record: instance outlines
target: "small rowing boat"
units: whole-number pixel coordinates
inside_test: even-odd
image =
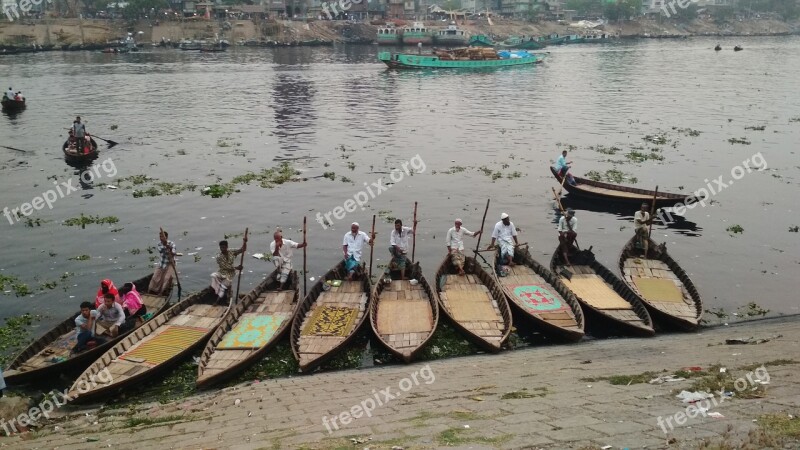
[[[197,384],[198,388],[205,388],[229,379],[240,373],[259,360],[277,344],[287,333],[298,310],[300,291],[297,271],[292,270],[289,275],[290,289],[278,290],[278,284],[275,278],[280,272],[276,269],[252,291],[239,301],[228,313],[204,349],[199,362]]]
[[[65,159],[71,162],[90,162],[98,157],[98,146],[95,140],[88,135],[86,136],[88,143],[81,153],[76,148],[75,142],[71,144],[69,139],[65,141],[62,147],[62,150],[65,156]]]
[[[479,345],[490,352],[499,352],[511,332],[512,324],[512,316],[505,295],[493,276],[481,267],[473,257],[465,257],[464,270],[466,275],[460,276],[449,260],[451,256],[447,255],[436,273],[437,292],[442,310],[454,325]]]
[[[375,335],[388,349],[409,364],[421,350],[432,336],[438,324],[439,312],[436,294],[423,275],[418,262],[411,266],[409,273],[410,280],[399,280],[399,272],[392,272],[390,283],[379,282],[373,289],[370,307],[370,322]]]
[[[595,181],[579,177],[573,177],[577,185],[572,185],[567,181],[563,183],[563,188],[572,195],[586,199],[611,201],[639,205],[643,202],[653,203],[655,194],[655,207],[671,207],[681,204],[701,201],[704,197],[696,197],[692,194],[687,195],[667,193],[618,185]],[[555,168],[551,166],[550,170],[559,183],[562,183],[562,178]]]
[[[313,286],[303,301],[293,321],[291,331],[291,344],[293,353],[298,361],[301,372],[308,372],[328,361],[347,345],[357,334],[368,315],[368,306],[371,289],[371,282],[368,276],[362,275],[361,280],[347,281],[344,260],[335,266]],[[362,266],[362,273],[366,272]]]
[[[92,348],[76,354],[71,351],[76,343],[77,332],[74,319],[81,313],[78,311],[70,316],[43,336],[39,338],[17,355],[3,372],[3,376],[8,384],[22,384],[51,377],[56,377],[62,373],[83,370],[93,362],[106,351],[136,329],[131,330]],[[157,315],[168,306],[172,287],[163,295],[155,295],[147,293],[152,274],[133,282],[137,289],[148,312],[153,312],[153,316]]]
[[[559,276],[566,287],[574,293],[586,315],[587,326],[596,328],[599,332],[600,321],[611,325],[607,328],[612,332],[618,332],[640,336],[651,336],[655,334],[651,318],[641,298],[604,266],[597,261],[591,250],[579,250],[572,245],[568,256],[571,264],[565,264],[560,247],[556,248],[551,261],[551,270]]]
[[[19,100],[13,99],[15,100],[8,99],[7,97],[3,96],[2,100],[0,100],[0,105],[3,111],[10,112],[20,111],[26,108],[26,99]]]
[[[584,335],[584,318],[582,309],[576,297],[561,281],[559,277],[532,258],[526,245],[515,249],[514,260],[515,266],[508,267],[508,274],[498,277],[498,282],[502,287],[510,305],[523,317],[527,319],[540,332],[574,342],[580,341]]]
[[[202,291],[187,297],[138,329],[135,333],[130,334],[107,351],[78,377],[70,389],[69,395],[74,403],[83,403],[93,399],[106,398],[130,388],[139,387],[142,383],[163,373],[175,366],[205,343],[216,329],[229,307],[218,305],[216,296],[212,288],[208,287]]]
[[[669,255],[665,244],[657,245],[651,238],[649,241],[647,257],[643,258],[643,250],[636,248],[637,239],[635,235],[623,248],[619,260],[620,271],[627,286],[641,297],[657,324],[665,324],[679,329],[688,331],[697,329],[703,312],[702,301],[699,293],[688,275]]]

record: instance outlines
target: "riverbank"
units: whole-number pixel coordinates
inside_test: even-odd
[[[102,48],[106,43],[124,36],[129,32],[136,33],[137,42],[147,44],[167,40],[175,42],[185,39],[213,39],[217,36],[227,38],[230,42],[251,41],[285,44],[308,42],[374,42],[378,26],[367,23],[352,23],[340,21],[317,21],[308,23],[300,21],[255,22],[246,20],[231,22],[230,30],[224,30],[219,22],[166,22],[154,27],[144,20],[130,27],[125,23],[102,20],[54,19],[48,21],[0,23],[0,49],[30,49],[34,46],[55,50],[77,50]],[[643,19],[619,24],[610,24],[603,27],[602,32],[624,38],[677,38],[693,36],[753,36],[794,34],[800,32],[800,24],[771,20],[737,21],[719,25],[710,20],[698,19],[686,24]],[[503,38],[513,35],[585,34],[587,30],[551,22],[532,23],[499,18],[490,25],[485,22],[467,22],[461,26],[472,34],[491,34]],[[431,28],[444,27],[446,23],[429,21],[425,24]]]
[[[331,449],[335,448],[424,449],[452,446],[476,448],[712,448],[795,448],[800,441],[800,381],[795,374],[800,362],[791,358],[800,354],[800,315],[705,329],[698,333],[662,335],[654,338],[595,340],[576,345],[539,347],[496,355],[482,355],[423,363],[256,381],[198,395],[177,402],[130,405],[120,409],[64,406],[32,433],[0,438],[0,445],[9,448],[84,448],[88,445],[119,448],[170,448],[207,447],[244,449],[269,448]],[[694,404],[683,403],[675,395],[682,391],[714,393],[714,399]],[[752,337],[758,344],[735,345],[737,339]],[[373,398],[379,398],[367,417],[363,412]],[[684,380],[664,381],[667,374]],[[662,376],[660,384],[648,382]]]

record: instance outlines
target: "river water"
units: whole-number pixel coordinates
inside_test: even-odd
[[[83,117],[89,132],[121,144],[102,152],[94,180],[30,216],[41,224],[11,223],[0,216],[0,274],[17,277],[35,292],[33,296],[2,295],[2,317],[28,312],[45,315],[34,333],[41,333],[92,298],[101,278],[111,278],[118,285],[151,272],[148,248],[156,244],[159,225],[168,230],[184,256],[178,259],[184,294],[203,288],[214,270],[217,242],[228,234],[236,247],[246,226],[251,234],[241,291],[255,285],[273,266],[249,255],[266,252],[274,228],[283,227],[285,237],[300,241],[303,215],[308,216],[308,276],[320,276],[340,258],[342,237],[354,220],[367,232],[373,215],[379,213],[375,265],[386,264],[390,216],[411,222],[414,202],[419,202],[416,256],[430,278],[444,255],[443,237],[457,216],[473,231],[479,229],[486,198],[491,198],[487,230],[507,211],[536,258],[547,265],[557,243],[552,188],[558,186],[547,169],[562,149],[570,148],[576,174],[617,169],[638,179],[635,186],[672,192],[699,190],[721,176],[727,186],[711,197],[713,204],[688,210],[684,219],[670,226],[655,225],[653,235],[691,275],[708,308],[732,311],[752,301],[775,314],[799,313],[796,293],[800,271],[800,234],[788,230],[800,224],[800,156],[800,37],[721,39],[724,51],[713,52],[717,39],[645,40],[602,45],[578,45],[551,49],[546,63],[535,67],[473,72],[391,72],[376,61],[376,46],[276,49],[231,48],[227,53],[207,54],[156,49],[126,56],[84,52],[22,55],[0,59],[0,81],[26,93],[30,106],[21,114],[0,116],[0,142],[22,151],[0,148],[0,207],[15,208],[54,187],[53,181],[77,183],[79,172],[65,163],[60,147],[75,114]],[[609,210],[605,205],[567,202],[577,209],[579,242],[615,271],[619,250],[632,234],[631,210]],[[228,197],[201,196],[202,187],[279,165],[284,160],[301,173],[300,180],[265,189],[253,181]],[[414,176],[395,172],[395,182],[368,203],[325,229],[314,219],[351,199],[383,177],[386,186],[391,172],[405,165]],[[175,195],[135,197],[118,179],[144,174],[154,180],[133,188],[146,190],[157,181],[198,185]],[[81,215],[118,217],[117,225],[63,226],[63,220]],[[648,154],[654,149],[664,160],[632,161],[624,155],[632,151]],[[597,146],[620,148],[614,155],[597,151]],[[738,171],[745,161],[764,170]],[[744,137],[750,145],[727,141]],[[738,224],[743,233],[725,231]],[[89,254],[90,260],[69,259]],[[731,50],[741,42],[744,52]],[[764,131],[744,128],[765,125]]]

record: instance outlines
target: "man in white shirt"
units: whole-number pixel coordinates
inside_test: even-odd
[[[515,245],[518,245],[517,234],[516,228],[507,213],[501,213],[501,221],[497,222],[492,233],[492,240],[488,248],[490,250],[494,249],[497,241],[500,251],[500,261],[502,265],[514,266],[513,258]]]
[[[448,254],[450,255],[451,263],[458,269],[459,275],[464,275],[464,271],[463,268],[465,260],[463,237],[465,234],[469,236],[476,237],[480,235],[482,231],[472,232],[461,226],[463,222],[459,217],[455,221],[455,226],[449,229],[447,233],[445,243],[448,249]]]
[[[274,233],[274,239],[270,244],[270,250],[275,267],[279,269],[279,273],[276,275],[276,279],[279,283],[278,290],[281,290],[286,282],[292,269],[292,248],[303,248],[307,246],[307,242],[298,243],[288,239],[283,239],[281,230]]]
[[[343,250],[348,281],[352,280],[361,265],[362,252],[364,244],[373,245],[374,235],[372,239],[365,233],[359,230],[359,224],[355,222],[351,224],[351,232],[344,235],[343,243]]]
[[[405,280],[405,273],[407,262],[407,254],[409,246],[408,239],[415,233],[412,227],[403,227],[401,219],[395,221],[395,226],[390,235],[390,246],[389,250],[392,257],[388,266],[385,271],[386,277],[389,277],[391,271],[399,270],[401,274],[401,280]]]
[[[565,263],[569,265],[570,263],[568,257],[569,250],[576,240],[577,235],[576,231],[577,225],[577,221],[574,210],[568,208],[565,214],[559,220],[557,228],[559,235],[559,240],[562,253]]]
[[[115,296],[110,293],[104,295],[104,303],[97,308],[96,329],[94,335],[101,336],[106,333],[112,338],[117,336],[120,331],[120,327],[125,323],[125,316],[124,311],[121,305],[115,301]]]
[[[643,202],[639,211],[636,212],[634,216],[634,227],[637,238],[637,248],[644,249],[644,244],[648,238],[649,230],[648,226],[653,222],[648,211],[650,205],[646,202]]]
[[[9,100],[14,100],[15,98],[15,94],[12,88],[10,86],[8,90],[5,94],[5,97]]]

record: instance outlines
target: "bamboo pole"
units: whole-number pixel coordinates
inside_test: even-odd
[[[246,252],[242,251],[240,259],[240,265],[242,268],[239,272],[238,278],[237,282],[236,295],[234,299],[232,299],[231,304],[235,304],[238,303],[240,286],[243,267],[244,256]],[[243,247],[246,246],[249,228],[246,229],[243,240]]]
[[[412,265],[414,264],[415,260],[415,240],[416,236],[417,218],[417,207],[418,203],[416,202],[415,201],[414,206],[413,222],[412,241]]]
[[[376,219],[376,215],[373,215],[372,227],[370,239],[371,246],[370,253],[370,260],[369,271],[368,273],[370,281],[372,280],[372,271],[373,261],[374,245],[375,229]]]
[[[179,277],[174,259],[174,255],[172,254],[172,250],[167,244],[167,249],[169,257],[170,263],[172,267],[175,274],[177,286],[178,286],[178,301],[180,301],[182,292],[182,288],[180,282]],[[168,241],[162,227],[160,230],[160,238],[168,242]],[[160,295],[163,292],[159,292]]]
[[[308,280],[307,271],[307,237],[306,239],[307,233],[307,218],[308,217],[304,216],[303,223],[303,241],[304,245],[303,250],[303,297],[304,299],[306,294],[307,288],[307,278]]]
[[[647,238],[644,243],[644,256],[643,254],[644,259],[647,259],[649,247],[649,243],[652,230],[652,222],[655,211],[656,200],[658,192],[658,186],[656,186],[653,197],[650,214],[649,218],[650,222],[648,226],[648,233]]]

